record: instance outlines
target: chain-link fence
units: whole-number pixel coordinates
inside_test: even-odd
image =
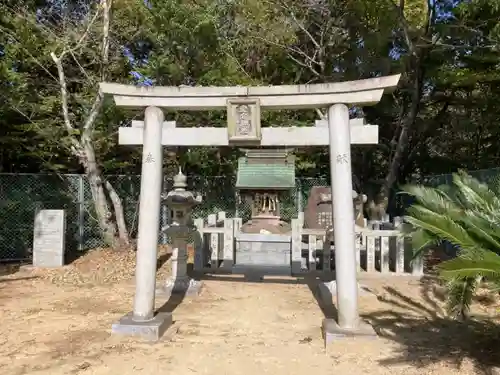
[[[500,175],[500,168],[493,168],[489,169],[485,169],[466,172],[471,176],[477,179],[479,182],[489,184]],[[448,185],[452,183],[453,178],[453,174],[449,173],[451,174],[446,174],[430,176],[427,176],[422,179],[424,185],[432,186],[436,187],[442,185]]]
[[[66,213],[66,252],[75,252],[105,246],[100,231],[93,204],[90,186],[85,176],[79,175],[4,174],[0,174],[0,261],[31,259],[33,242],[34,216],[38,209],[64,209]],[[251,211],[249,204],[238,196],[235,187],[235,178],[223,176],[189,176],[189,189],[203,195],[203,203],[195,208],[193,217],[206,217],[210,214],[224,211],[227,217],[241,217],[245,220],[249,219]],[[119,175],[107,177],[122,200],[127,227],[132,238],[136,237],[138,221],[138,206],[140,190],[140,176],[136,175],[129,176]],[[284,220],[291,220],[303,209],[312,186],[328,186],[328,180],[323,178],[306,178],[296,180],[296,188],[284,194],[281,198],[281,213]],[[162,207],[161,218],[162,227],[167,221],[167,209]],[[172,189],[173,179],[164,180],[164,191]],[[167,239],[165,235],[160,235],[160,241],[166,243]]]
[[[66,213],[66,252],[74,252],[105,246],[96,217],[89,184],[85,176],[75,175],[4,174],[0,174],[0,261],[30,259],[32,253],[34,221],[35,212],[40,209],[64,209]],[[195,208],[193,217],[206,217],[210,214],[224,211],[227,217],[240,217],[245,221],[250,218],[251,208],[247,201],[237,195],[234,177],[218,176],[188,176],[189,189],[202,195],[203,203]],[[107,177],[122,200],[127,227],[132,238],[136,238],[138,222],[138,208],[140,189],[140,175],[119,175]],[[297,213],[304,210],[312,186],[329,186],[329,178],[298,178],[296,182],[296,187],[280,197],[281,217],[287,221],[297,217]],[[482,182],[489,182],[500,174],[500,168],[469,172]],[[431,176],[423,179],[424,184],[434,186],[451,183],[452,175]],[[403,215],[404,210],[411,202],[403,196],[396,206]],[[167,223],[167,210],[164,206],[161,213],[161,226]],[[172,190],[173,180],[168,178],[164,182],[164,191]],[[160,241],[166,244],[166,236],[160,234]]]

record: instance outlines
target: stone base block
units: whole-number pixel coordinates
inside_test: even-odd
[[[162,297],[164,296],[167,297],[171,295],[183,295],[187,297],[195,297],[199,295],[203,287],[203,282],[186,277],[181,279],[170,279],[165,282],[161,287],[156,290],[156,295]]]
[[[358,327],[354,329],[349,329],[341,328],[334,319],[330,319],[324,318],[322,324],[322,332],[325,345],[331,343],[340,339],[352,337],[374,338],[378,337],[373,327],[364,321],[360,321]]]
[[[148,341],[158,341],[172,324],[173,322],[171,313],[163,312],[157,313],[153,319],[149,321],[134,321],[132,311],[124,316],[116,323],[112,324],[112,333],[138,337]]]
[[[265,276],[291,276],[291,270],[290,266],[285,266],[253,265],[237,264],[232,267],[232,274],[252,275]]]

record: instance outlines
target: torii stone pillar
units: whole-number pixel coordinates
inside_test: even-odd
[[[336,291],[338,305],[343,307],[338,309],[338,325],[345,329],[354,329],[358,327],[359,323],[358,302],[357,267],[355,243],[354,214],[352,200],[352,180],[349,111],[346,104],[335,104],[328,109],[330,169],[333,207],[335,250]]]
[[[112,326],[112,333],[140,336],[150,341],[157,341],[172,323],[172,314],[166,312],[155,314],[155,299],[157,256],[160,219],[160,209],[162,186],[162,165],[163,157],[161,140],[164,117],[162,110],[156,107],[148,107],[145,112],[145,120],[143,130],[143,147],[139,209],[138,234],[135,279],[136,289],[135,293],[133,311],[122,318]]]
[[[384,93],[395,90],[401,75],[394,75],[356,81],[324,84],[252,87],[141,87],[101,82],[100,88],[103,93],[113,94],[116,105],[135,108],[156,106],[173,110],[186,110],[203,111],[215,109],[226,109],[228,113],[228,128],[175,128],[175,124],[164,122],[163,131],[156,132],[156,137],[149,138],[149,121],[147,116],[145,123],[136,123],[130,128],[120,128],[120,144],[144,144],[144,163],[147,159],[146,143],[156,150],[161,146],[266,146],[271,147],[294,146],[299,147],[329,145],[334,206],[333,213],[335,224],[335,254],[337,287],[338,323],[328,319],[322,323],[326,340],[346,335],[373,334],[373,329],[360,321],[357,302],[357,276],[354,241],[354,211],[352,203],[352,184],[350,143],[369,144],[378,142],[378,127],[374,125],[365,125],[363,120],[349,120],[348,105],[372,105],[378,103]],[[149,293],[154,276],[151,264],[156,251],[152,249],[157,243],[157,229],[139,230],[139,242],[144,250],[138,252],[137,292],[145,295],[135,297],[134,314],[136,327],[129,328],[129,333],[135,332],[151,315],[153,294]],[[328,108],[328,126],[321,121],[314,127],[260,127],[260,109],[291,109]],[[156,178],[143,176],[158,173],[157,168],[144,168],[141,184],[140,229],[143,221],[158,229],[159,193],[156,186],[144,186]],[[158,109],[147,109],[157,114]],[[148,212],[151,208],[155,213]],[[144,236],[150,239],[140,239]]]

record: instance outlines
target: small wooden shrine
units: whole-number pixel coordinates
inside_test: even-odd
[[[291,228],[289,224],[281,220],[280,199],[284,193],[295,188],[295,157],[289,150],[267,149],[252,149],[246,151],[245,156],[238,159],[238,166],[236,187],[239,192],[241,198],[247,202],[251,208],[251,219],[242,225],[241,232],[252,233],[267,233],[276,234],[289,232]]]

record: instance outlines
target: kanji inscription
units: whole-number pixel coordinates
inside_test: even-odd
[[[252,142],[259,141],[261,138],[260,112],[259,99],[229,99],[227,103],[228,131],[229,141],[245,142],[246,141]]]
[[[344,153],[345,154],[339,154],[336,156],[336,160],[337,164],[347,164],[349,161],[348,155]]]
[[[148,154],[145,159],[145,163],[149,164],[150,163],[154,163],[155,159],[154,161],[154,158],[151,153],[148,153]]]

